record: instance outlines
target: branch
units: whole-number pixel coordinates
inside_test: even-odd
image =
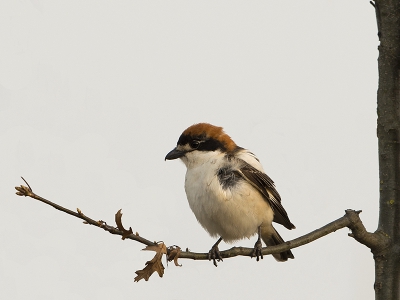
[[[280,253],[312,242],[320,238],[345,227],[347,227],[353,231],[348,235],[354,238],[359,242],[370,248],[372,252],[374,252],[387,247],[389,243],[389,239],[384,235],[379,232],[373,233],[367,232],[359,216],[361,212],[348,209],[344,216],[326,225],[307,234],[290,241],[274,246],[270,246],[263,248],[262,253],[264,255]],[[230,249],[220,252],[222,258],[227,258],[237,256],[251,256],[254,248],[237,247],[233,247]],[[186,251],[180,253],[180,258],[187,258],[197,260],[203,260],[208,259],[208,253],[194,253]]]
[[[345,227],[347,227],[353,231],[348,235],[368,247],[374,254],[388,247],[390,243],[390,239],[385,235],[380,232],[371,233],[367,232],[359,216],[361,212],[348,209],[344,216],[320,228],[293,240],[274,246],[269,246],[262,249],[262,254],[264,255],[280,253],[304,245]],[[125,238],[137,241],[148,246],[154,246],[149,249],[159,249],[162,243],[153,242],[147,239],[140,237],[138,233],[133,234],[132,229],[127,230],[123,227],[121,219],[122,214],[120,209],[115,216],[117,227],[110,226],[104,221],[96,221],[83,214],[79,208],[75,212],[52,202],[34,193],[28,183],[24,180],[27,183],[28,187],[22,185],[15,188],[19,196],[27,196],[47,204],[61,211],[83,220],[85,224],[89,224],[103,229],[112,234],[121,235],[123,240]],[[198,260],[208,260],[208,253],[200,253],[190,252],[189,250],[181,251],[179,246],[173,246],[167,247],[167,257],[168,261],[174,260],[176,265],[178,265],[177,260],[179,258]],[[251,256],[254,248],[237,247],[233,247],[220,253],[222,258],[228,258],[238,256]],[[161,257],[159,254],[157,260],[153,260],[146,263],[147,267],[143,270],[150,269],[154,272],[154,265],[161,263]],[[148,280],[152,273],[143,275],[141,271],[137,271],[138,276],[135,281],[142,279]],[[164,270],[159,270],[160,277]],[[147,246],[145,250],[149,250]]]
[[[48,200],[34,193],[29,185],[22,176],[23,180],[27,183],[28,187],[22,185],[14,188],[17,190],[16,194],[20,196],[27,196],[40,201],[53,207],[56,209],[80,219],[84,220],[86,224],[92,225],[103,229],[107,231],[112,234],[121,235],[123,239],[127,238],[128,239],[134,240],[146,245],[151,246],[158,244],[142,237],[140,237],[138,233],[134,234],[131,231],[129,235],[127,235],[127,231],[122,227],[117,228],[109,225],[105,222],[101,220],[97,221],[90,218],[83,214],[79,208],[77,208],[77,212],[70,210]],[[118,215],[123,216],[119,211],[116,215],[117,220]]]

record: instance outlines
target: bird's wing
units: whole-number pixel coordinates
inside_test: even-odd
[[[284,226],[289,229],[294,229],[295,227],[290,221],[286,211],[285,210],[282,205],[280,196],[275,187],[274,183],[270,177],[263,172],[258,170],[242,159],[238,159],[240,163],[238,173],[258,190],[259,190],[268,202],[274,212],[274,221]]]

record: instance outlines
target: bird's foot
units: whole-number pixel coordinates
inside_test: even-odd
[[[262,248],[262,243],[259,237],[256,243],[255,243],[253,251],[251,255],[251,259],[252,258],[255,256],[256,256],[256,261],[259,261],[259,258],[263,259]]]
[[[208,253],[208,257],[209,261],[213,260],[213,264],[217,267],[217,262],[223,261],[223,260],[220,253],[218,246],[219,242],[223,239],[221,237],[212,247]]]

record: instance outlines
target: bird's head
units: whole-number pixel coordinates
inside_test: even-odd
[[[176,147],[166,155],[165,160],[171,160],[179,158],[187,165],[195,160],[198,161],[215,154],[228,153],[234,151],[237,147],[234,141],[224,132],[222,127],[215,126],[207,123],[198,123],[187,128],[180,136]]]

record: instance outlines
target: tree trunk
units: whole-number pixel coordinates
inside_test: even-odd
[[[379,75],[378,102],[377,115],[378,113],[377,131],[379,150],[380,205],[378,230],[390,238],[390,246],[379,251],[374,251],[375,267],[375,295],[377,300],[400,299],[399,281],[400,277],[400,171],[400,99],[399,90],[400,68],[400,0],[376,0],[375,5],[378,27],[378,35],[380,40],[378,65]]]

